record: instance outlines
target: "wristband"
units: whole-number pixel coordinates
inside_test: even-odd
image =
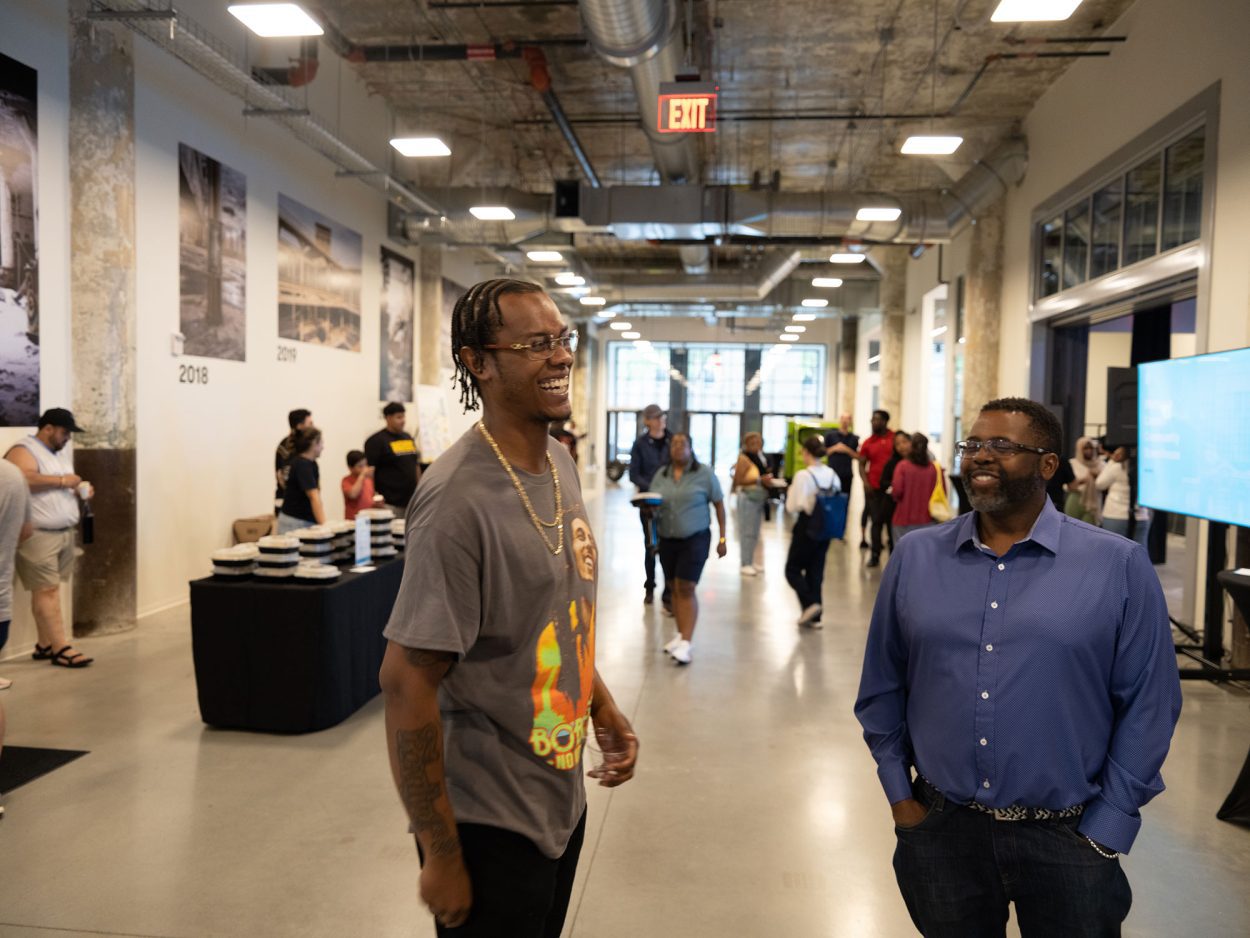
[[[722,544],[726,543],[726,538],[724,537],[720,537],[718,541],[718,543]]]

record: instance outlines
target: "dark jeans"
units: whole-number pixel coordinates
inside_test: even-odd
[[[1131,906],[1132,893],[1118,859],[1104,859],[1077,831],[1080,817],[1039,821],[1002,821],[945,800],[927,796],[917,783],[916,796],[930,811],[918,826],[896,830],[897,842],[893,868],[913,922],[925,938],[1003,938],[1010,904],[1014,902],[1022,938],[1116,938]]]
[[[866,505],[871,521],[871,558],[878,559],[883,549],[883,532],[888,536],[891,550],[893,549],[893,538],[890,525],[895,505],[894,500],[882,490],[866,491]]]
[[[646,510],[640,510],[640,519],[644,537],[645,556],[644,561],[646,577],[644,587],[648,590],[654,590],[656,586],[655,570],[658,553],[658,532],[655,536],[655,543],[652,542],[652,529],[657,522],[654,513]],[[671,587],[666,579],[662,595],[662,602],[668,605],[671,601]]]
[[[584,813],[569,842],[563,856],[554,860],[543,855],[527,837],[498,828],[475,824],[458,824],[462,850],[472,889],[472,907],[465,925],[449,929],[436,924],[438,938],[559,938],[564,924],[585,831],[586,818]]]
[[[785,567],[785,577],[797,595],[802,609],[822,602],[822,589],[827,551],[830,542],[812,540],[806,532],[807,515],[800,515],[795,524]]]

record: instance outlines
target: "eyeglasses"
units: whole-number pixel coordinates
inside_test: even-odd
[[[987,440],[964,440],[956,443],[956,448],[961,459],[976,455],[983,447],[996,456],[1004,457],[1020,453],[1026,453],[1046,454],[1052,451],[1042,447],[1030,446],[999,438]]]
[[[559,336],[548,336],[536,339],[529,343],[489,344],[480,347],[486,350],[499,350],[524,352],[532,360],[548,360],[555,354],[558,349],[563,348],[571,353],[577,351],[579,334],[576,329]]]

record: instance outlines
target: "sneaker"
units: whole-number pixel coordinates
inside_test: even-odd
[[[741,567],[741,574],[744,576],[754,577],[758,574],[758,570],[752,565],[748,564]]]
[[[691,660],[691,646],[690,642],[679,639],[678,643],[672,650],[671,655],[675,662],[680,665],[688,665]]]
[[[808,625],[818,618],[822,612],[822,608],[821,604],[815,603],[804,608],[798,620],[798,624],[803,625]]]
[[[679,634],[664,646],[663,650],[665,654],[672,655],[674,651],[682,641],[680,634]]]
[[[806,624],[808,628],[815,630],[820,630],[824,628],[818,614],[817,617],[813,619]]]

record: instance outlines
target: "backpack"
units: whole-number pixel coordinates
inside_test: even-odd
[[[813,508],[810,514],[805,515],[806,533],[811,540],[822,542],[843,538],[845,532],[849,494],[835,491],[833,484],[825,488],[818,488]]]

